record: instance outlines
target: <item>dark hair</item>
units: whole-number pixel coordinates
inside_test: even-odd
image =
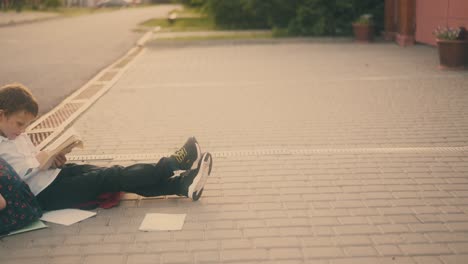
[[[3,110],[7,116],[20,111],[25,111],[37,117],[39,108],[37,101],[27,87],[19,83],[11,83],[13,84],[8,84],[0,88],[0,110]]]

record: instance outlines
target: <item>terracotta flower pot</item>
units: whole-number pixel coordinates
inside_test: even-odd
[[[468,40],[447,40],[437,39],[438,52],[439,52],[440,67],[443,69],[464,69],[468,67]]]
[[[359,42],[372,42],[374,38],[374,26],[369,24],[363,24],[353,23],[353,29],[355,37],[355,40]]]

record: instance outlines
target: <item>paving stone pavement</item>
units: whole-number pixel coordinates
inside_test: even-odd
[[[85,149],[71,153],[79,158],[99,154],[127,155],[128,159],[118,163],[146,162],[151,160],[133,160],[136,154],[170,153],[181,145],[188,136],[195,135],[205,151],[215,152],[214,167],[201,200],[195,203],[176,197],[124,201],[117,209],[99,210],[96,217],[68,227],[49,224],[49,228],[0,240],[0,259],[2,263],[236,263],[444,263],[466,263],[468,258],[468,153],[452,149],[468,145],[468,76],[466,72],[438,71],[436,48],[424,46],[401,48],[393,44],[316,43],[312,41],[280,42],[239,44],[228,42],[218,45],[183,45],[171,47],[149,46],[112,89],[75,122],[75,126],[86,142]],[[138,228],[145,213],[187,213],[184,230],[167,232],[139,232]],[[117,163],[112,160],[86,161],[105,165]],[[296,152],[268,152],[272,150],[301,150]]]

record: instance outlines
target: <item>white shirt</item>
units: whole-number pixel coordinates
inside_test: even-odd
[[[29,186],[33,194],[37,195],[49,185],[50,185],[59,173],[60,169],[39,170],[39,163],[36,158],[36,154],[39,152],[26,134],[22,134],[12,141],[0,135],[0,157],[2,158],[13,167],[21,179],[25,181]]]

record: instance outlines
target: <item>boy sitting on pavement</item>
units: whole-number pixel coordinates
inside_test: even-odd
[[[32,94],[25,86],[15,83],[0,88],[0,157],[12,166],[22,180],[26,182],[37,199],[42,209],[49,210],[68,208],[93,200],[103,193],[114,192],[126,192],[135,193],[146,197],[166,195],[176,195],[188,197],[195,201],[201,197],[205,183],[212,169],[212,157],[210,153],[202,153],[197,140],[193,137],[189,138],[183,146],[171,156],[161,158],[157,163],[147,164],[136,164],[126,167],[121,166],[101,167],[91,165],[65,164],[66,160],[65,155],[58,155],[55,159],[52,166],[45,170],[40,170],[36,156],[40,153],[35,147],[28,136],[24,132],[26,128],[38,115],[38,105]],[[180,175],[174,177],[174,171],[183,170]],[[0,211],[4,198],[0,195]],[[6,209],[12,201],[6,201]]]

